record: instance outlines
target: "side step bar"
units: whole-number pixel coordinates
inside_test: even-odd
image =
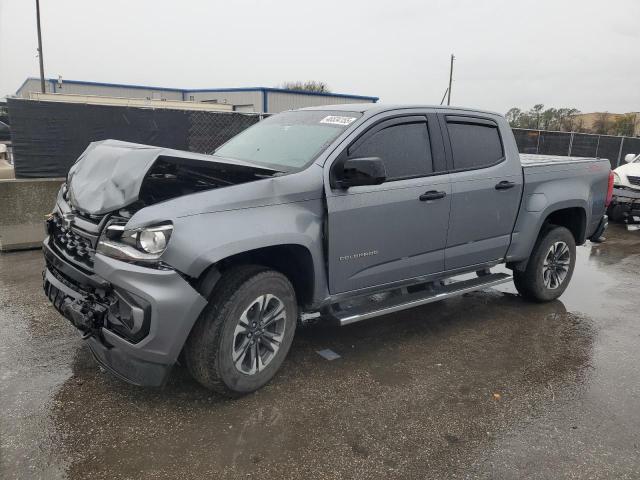
[[[511,275],[504,273],[495,273],[482,275],[472,279],[453,282],[436,288],[432,290],[396,296],[384,301],[340,311],[333,311],[333,315],[342,326],[378,316],[384,315],[457,296],[478,290],[493,287],[511,281]]]

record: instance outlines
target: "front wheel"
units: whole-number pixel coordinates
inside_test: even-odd
[[[533,249],[525,271],[514,270],[514,283],[519,293],[525,298],[540,302],[547,302],[560,297],[567,287],[571,279],[575,265],[576,255],[576,249],[575,240],[571,232],[566,227],[550,227],[541,235]]]
[[[276,373],[287,354],[292,342],[297,321],[297,308],[295,292],[289,280],[281,273],[258,266],[240,266],[225,273],[214,290],[209,302],[192,331],[185,347],[185,357],[187,368],[195,379],[205,387],[231,397],[247,394],[265,385]]]

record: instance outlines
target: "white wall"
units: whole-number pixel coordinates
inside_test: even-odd
[[[245,112],[262,112],[262,107],[263,103],[261,91],[220,91],[214,92],[211,91],[207,92],[185,92],[185,100],[189,101],[191,96],[193,96],[195,101],[208,101],[217,100],[218,103],[224,103],[241,106],[238,110]]]
[[[290,93],[274,92],[268,91],[267,96],[268,104],[267,108],[269,113],[276,113],[287,110],[315,106],[343,104],[364,103],[373,103],[367,102],[361,99],[356,99],[337,96],[331,96],[309,95]]]
[[[56,82],[45,80],[45,87],[46,93],[58,93],[82,95],[90,95],[114,97],[144,99],[149,98],[153,99],[178,100],[182,100],[182,92],[178,91],[158,89],[137,88],[103,85],[97,85],[77,83],[66,83],[63,79],[61,89]],[[39,79],[29,79],[20,89],[17,93],[18,97],[29,98],[29,92],[40,92],[40,83]]]
[[[16,93],[17,96],[24,98],[29,98],[29,92],[41,92],[40,79],[28,79],[20,88]],[[45,80],[45,87],[46,93],[52,93],[50,81]]]
[[[138,98],[143,99],[148,98],[155,99],[178,100],[182,100],[182,92],[169,90],[156,89],[136,88],[113,86],[94,85],[67,83],[63,80],[61,89],[55,82],[55,93],[75,94],[84,95],[92,95],[116,97],[127,98]]]
[[[113,86],[62,82],[62,88],[47,80],[45,84],[47,93],[57,93],[143,99],[147,98],[171,100],[183,100],[183,95],[181,91]],[[267,91],[267,112],[272,113],[278,113],[282,111],[313,106],[358,103],[372,103],[362,99],[337,96],[313,95]],[[184,101],[190,101],[192,96],[194,101],[199,102],[216,100],[218,103],[236,105],[238,111],[247,112],[263,112],[263,92],[259,90],[237,91],[215,91],[184,92]],[[29,79],[17,94],[24,98],[29,98],[29,92],[40,92],[40,84],[38,79]]]

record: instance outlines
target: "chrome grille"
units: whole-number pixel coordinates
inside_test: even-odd
[[[73,225],[73,221],[68,218],[64,218],[55,213],[48,221],[48,229],[53,246],[69,260],[83,268],[93,270],[93,259],[95,252],[96,237],[84,232]]]
[[[628,176],[629,183],[633,185],[640,186],[640,177],[638,176]]]

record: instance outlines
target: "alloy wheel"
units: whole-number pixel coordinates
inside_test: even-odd
[[[553,290],[556,289],[563,283],[569,272],[571,260],[571,254],[568,246],[565,242],[559,241],[552,244],[545,258],[543,266],[543,278],[545,287]]]
[[[248,375],[252,375],[261,371],[273,360],[280,348],[284,334],[286,323],[286,313],[283,301],[272,294],[266,294],[260,296],[252,301],[249,306],[241,315],[235,328],[233,339],[233,362],[237,370]]]

